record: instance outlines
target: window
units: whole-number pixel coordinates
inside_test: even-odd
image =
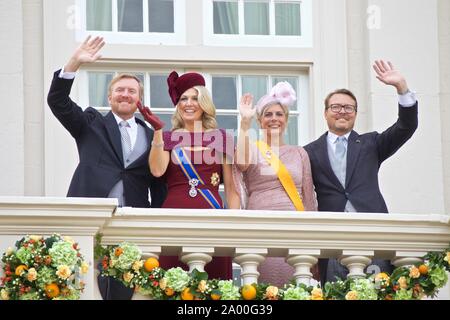
[[[205,24],[204,31],[205,45],[256,46],[312,47],[312,0],[204,0],[204,7]]]
[[[309,82],[307,73],[285,75],[273,71],[269,76],[266,71],[262,74],[252,74],[242,71],[233,73],[203,73],[207,83],[207,87],[212,96],[216,108],[217,120],[220,128],[232,130],[237,134],[239,126],[239,113],[238,106],[241,96],[248,92],[254,96],[254,105],[274,85],[278,82],[283,81],[289,82],[297,92],[298,99],[296,105],[291,108],[288,126],[284,141],[289,144],[302,145],[309,141],[308,108],[308,103]],[[166,79],[171,70],[161,71],[155,71],[146,72],[138,71],[130,71],[138,76],[144,82],[144,104],[151,106],[152,111],[157,114],[166,124],[168,130],[171,126],[171,118],[174,111],[174,107],[169,97]],[[89,71],[81,73],[80,83],[87,82],[82,91],[80,103],[84,106],[91,105],[102,111],[109,111],[107,96],[107,89],[110,81],[117,72],[109,71]],[[255,120],[252,125],[255,133],[260,134],[258,125]],[[191,70],[177,70],[181,74]],[[126,72],[129,70],[122,70],[119,72]]]
[[[83,39],[86,33],[103,36],[108,42],[113,43],[166,44],[166,45],[177,44],[184,44],[185,40],[185,0],[77,0],[82,9],[82,17],[84,33],[79,35],[80,39]]]

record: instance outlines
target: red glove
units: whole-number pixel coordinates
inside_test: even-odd
[[[148,107],[142,105],[140,101],[137,101],[137,106],[140,112],[143,116],[145,120],[151,124],[155,131],[162,129],[165,125],[165,123],[159,119],[159,117],[152,113]]]

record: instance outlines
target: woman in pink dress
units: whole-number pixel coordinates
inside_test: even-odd
[[[289,109],[294,103],[296,99],[295,92],[289,83],[282,82],[275,85],[270,92],[259,100],[253,109],[253,97],[248,93],[241,98],[240,107],[241,120],[236,157],[236,162],[233,166],[233,176],[236,184],[236,188],[241,197],[241,208],[249,210],[262,210],[317,211],[317,204],[313,184],[309,156],[302,147],[285,144],[283,138],[288,123]],[[259,281],[281,286],[293,278],[294,269],[286,263],[284,258],[268,257],[259,267],[260,274]],[[250,141],[249,130],[255,113],[262,132],[262,141]],[[286,179],[286,174],[281,175],[282,181],[277,174],[276,170],[282,171],[291,177]]]
[[[219,192],[219,184],[224,183],[226,200],[229,209],[236,209],[240,207],[239,197],[235,190],[232,177],[232,160],[234,151],[233,138],[226,135],[224,130],[217,129],[216,115],[215,107],[205,86],[205,79],[199,73],[187,73],[179,77],[175,71],[168,76],[169,94],[176,108],[172,120],[172,130],[163,132],[163,123],[146,107],[139,108],[144,117],[154,128],[155,132],[153,138],[149,159],[150,170],[154,177],[164,177],[168,186],[168,194],[162,208],[177,208],[220,209],[224,208]],[[205,268],[211,278],[232,279],[231,257],[215,257]],[[177,257],[161,256],[160,261],[161,267],[166,269],[181,265]]]

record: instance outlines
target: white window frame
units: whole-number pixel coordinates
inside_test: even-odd
[[[269,0],[269,13],[270,35],[246,35],[244,28],[244,0],[234,0],[238,2],[239,28],[239,34],[214,34],[213,0],[203,0],[203,7],[204,25],[203,32],[205,45],[214,46],[228,46],[251,47],[288,47],[313,48],[313,7],[312,0],[287,0],[287,2],[297,2],[301,3],[301,24],[302,36],[297,36],[275,35],[275,0]]]
[[[149,32],[148,19],[148,0],[143,0],[143,32],[118,32],[117,15],[117,0],[110,0],[112,3],[112,31],[103,31],[87,30],[86,4],[86,0],[76,0],[77,6],[80,10],[81,29],[77,29],[77,40],[80,42],[84,40],[88,35],[99,36],[103,37],[107,43],[114,44],[138,44],[161,45],[186,45],[186,0],[174,0],[174,33],[169,33]]]

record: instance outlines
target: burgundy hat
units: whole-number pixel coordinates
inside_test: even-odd
[[[205,86],[205,81],[202,75],[195,73],[186,73],[179,77],[178,73],[174,70],[167,79],[168,86],[169,90],[169,94],[174,104],[177,105],[182,94],[189,89],[195,86]]]

